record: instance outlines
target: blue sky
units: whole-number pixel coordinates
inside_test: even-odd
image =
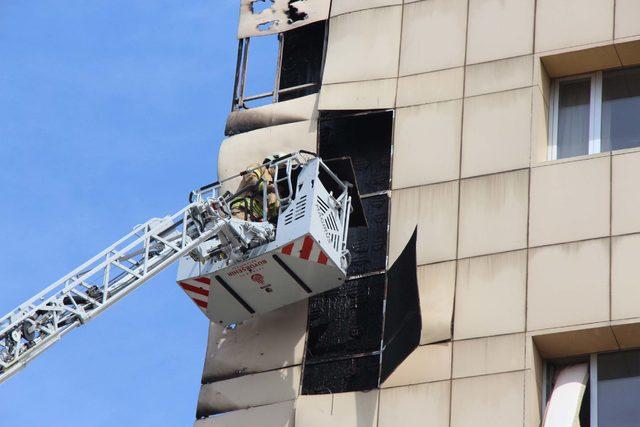
[[[0,251],[0,314],[4,314],[87,259],[148,218],[173,213],[186,203],[188,191],[216,179],[216,157],[231,99],[237,47],[236,34],[239,0],[30,0],[7,0],[0,2],[0,212],[3,245]],[[13,427],[188,426],[193,422],[206,344],[208,322],[175,284],[175,267],[160,275],[89,324],[74,331],[13,378],[0,385],[0,424]]]

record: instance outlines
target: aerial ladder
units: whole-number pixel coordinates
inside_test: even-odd
[[[360,204],[349,159],[338,160],[331,167],[313,153],[298,151],[264,164],[272,172],[275,195],[279,203],[277,221],[268,221],[267,185],[263,185],[262,220],[250,222],[231,216],[231,202],[248,189],[240,189],[235,193],[223,191],[252,169],[192,192],[187,205],[173,215],[152,219],[136,227],[128,234],[0,319],[0,383],[10,377],[68,333],[91,320],[172,264],[179,262],[177,282],[196,305],[212,322],[229,326],[339,286],[345,281],[349,258],[347,236],[353,203]],[[331,169],[340,170],[340,177]]]

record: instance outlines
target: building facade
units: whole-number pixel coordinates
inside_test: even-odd
[[[634,66],[640,63],[640,1],[634,0],[241,0],[237,78],[225,138],[219,153],[219,178],[235,175],[238,166],[261,160],[269,154],[306,149],[326,157],[351,156],[370,227],[352,229],[350,280],[343,288],[256,318],[232,329],[211,325],[195,426],[383,427],[400,426],[541,426],[546,411],[548,426],[573,426],[573,418],[563,420],[559,413],[576,414],[583,427],[640,426],[640,413],[629,396],[638,396],[640,321],[640,172],[640,73]],[[275,83],[270,93],[251,93],[250,60],[261,40],[274,39]],[[414,230],[418,293],[393,300],[396,289],[388,271],[412,241]],[[409,314],[399,321],[389,315],[391,305]]]

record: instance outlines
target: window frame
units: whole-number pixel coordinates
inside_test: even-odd
[[[592,353],[584,356],[586,360],[581,361],[589,363],[589,378],[588,382],[589,392],[589,427],[598,427],[598,355],[617,353],[629,351],[640,350],[640,348],[629,349]],[[551,397],[550,388],[552,381],[549,365],[555,365],[554,360],[547,360],[543,365],[543,370],[542,399],[543,405],[541,415],[544,415],[547,406]],[[556,365],[558,366],[564,366],[566,362]]]
[[[257,107],[250,107],[245,103],[270,98],[270,104],[278,103],[280,95],[299,92],[309,88],[319,88],[321,84],[327,48],[329,27],[328,26],[328,19],[324,23],[324,37],[319,81],[315,82],[309,82],[296,86],[284,88],[280,88],[280,83],[283,61],[284,44],[286,43],[286,32],[261,36],[256,36],[238,39],[238,45],[232,104],[232,111],[252,109]],[[272,91],[251,95],[247,95],[245,91],[247,79],[247,71],[250,54],[250,49],[251,39],[255,37],[271,37],[276,35],[278,45],[275,78]]]
[[[549,138],[547,160],[558,160],[557,151],[557,136],[559,116],[559,101],[560,83],[569,81],[589,79],[591,85],[590,96],[589,119],[589,134],[588,155],[601,153],[602,92],[603,72],[597,71],[595,72],[582,74],[554,79],[551,84],[550,122],[548,140]]]
[[[598,353],[590,354],[589,369],[590,403],[590,427],[597,427],[598,423],[598,362],[597,364]]]

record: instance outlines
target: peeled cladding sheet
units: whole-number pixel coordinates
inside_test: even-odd
[[[264,35],[276,34],[316,22],[329,19],[330,0],[241,0],[241,6],[238,33],[238,39]]]

